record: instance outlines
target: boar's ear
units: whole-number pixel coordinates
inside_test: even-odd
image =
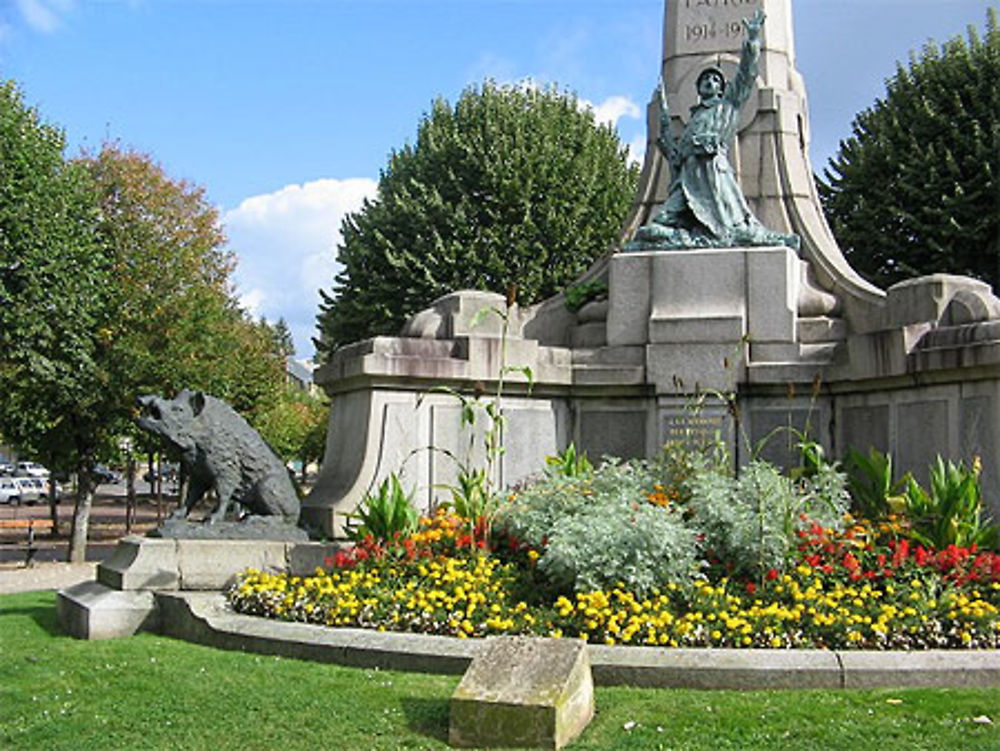
[[[191,406],[193,414],[196,418],[201,413],[204,408],[206,400],[204,392],[198,391],[191,394],[189,398],[189,402]]]

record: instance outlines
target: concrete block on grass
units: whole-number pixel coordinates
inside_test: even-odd
[[[120,591],[95,581],[80,583],[59,592],[57,600],[57,613],[60,624],[67,633],[77,638],[91,640],[114,638],[132,635],[141,630],[156,630],[158,626],[156,601],[151,591]]]
[[[521,637],[498,637],[487,640],[468,668],[451,699],[449,744],[460,747],[531,747],[559,749],[580,734],[592,718],[594,711],[593,684],[586,645],[577,640]]]

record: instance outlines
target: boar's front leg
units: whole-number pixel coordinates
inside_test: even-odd
[[[183,503],[171,516],[171,518],[178,519],[185,519],[193,508],[211,487],[211,481],[206,479],[198,473],[192,472],[189,478],[188,486]]]
[[[237,493],[239,486],[239,477],[237,472],[223,471],[218,474],[215,481],[215,485],[219,500],[218,504],[210,518],[210,523],[214,523],[222,521],[231,507]]]

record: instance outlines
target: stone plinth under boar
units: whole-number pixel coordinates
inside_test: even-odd
[[[585,644],[576,640],[518,637],[499,637],[488,640],[470,665],[451,699],[449,743],[454,747],[533,747],[559,749],[582,732],[594,714],[593,682]]]

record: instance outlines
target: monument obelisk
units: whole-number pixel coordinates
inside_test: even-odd
[[[805,86],[795,64],[791,0],[665,0],[662,61],[660,69],[674,126],[679,133],[697,96],[695,82],[701,71],[710,66],[720,67],[730,77],[736,68],[744,35],[743,20],[762,9],[766,16],[756,89],[742,111],[736,143],[729,153],[734,171],[753,211],[768,228],[802,237],[801,257],[809,264],[812,283],[837,297],[844,316],[857,331],[871,319],[872,308],[882,306],[885,294],[861,278],[846,262],[822,214],[809,157],[809,120]],[[653,92],[648,110],[648,144],[636,204],[622,236],[627,242],[666,197],[670,170],[654,142],[659,129],[659,91]]]

